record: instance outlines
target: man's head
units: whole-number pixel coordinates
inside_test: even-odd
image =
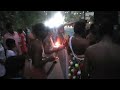
[[[102,22],[99,28],[100,33],[102,36],[107,35],[112,36],[114,28],[113,30],[113,25],[114,27],[113,23],[107,18],[104,18],[102,21]]]
[[[62,24],[58,29],[59,34],[60,33],[64,33],[64,26]]]
[[[43,23],[37,23],[39,24],[35,24],[32,28],[32,32],[36,39],[37,38],[42,40],[47,36],[48,32],[48,28],[45,27]]]
[[[6,29],[9,33],[14,34],[13,28],[11,23],[7,23],[6,25]]]
[[[98,25],[92,24],[91,24],[90,28],[90,32],[94,35],[96,35],[97,34],[99,29]]]
[[[16,47],[15,40],[13,39],[7,39],[6,41],[6,45],[9,50],[10,50]]]
[[[81,35],[83,38],[85,35],[85,29],[86,23],[81,21],[79,21],[75,23],[74,28],[74,33],[77,34]]]

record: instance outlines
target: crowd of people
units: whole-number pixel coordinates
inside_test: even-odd
[[[90,28],[86,28],[86,24],[87,22],[82,21],[78,21],[74,23],[74,34],[75,35],[71,36],[66,35],[64,29],[64,25],[63,25],[56,29],[51,29],[47,27],[42,23],[39,23],[32,26],[32,30],[27,29],[18,29],[17,31],[13,30],[12,24],[10,23],[6,24],[6,33],[0,35],[0,78],[7,79],[107,79],[120,78],[120,54],[119,56],[120,50],[119,40],[120,38],[119,32],[119,27],[116,28],[118,29],[114,29],[114,24],[111,23],[108,18],[103,18],[103,21],[98,24],[94,24],[96,23],[91,24]],[[58,47],[55,46],[57,41]]]

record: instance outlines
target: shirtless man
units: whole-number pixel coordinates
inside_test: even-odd
[[[89,45],[88,39],[87,41],[85,38],[85,23],[81,22],[76,22],[74,28],[74,35],[71,41],[73,49],[73,50],[75,53],[75,54],[79,55],[83,55],[86,49]],[[70,52],[71,52],[71,51],[70,50]]]
[[[32,38],[30,49],[30,56],[32,60],[32,71],[31,75],[32,73],[32,78],[35,79],[47,79],[47,75],[44,68],[45,64],[48,62],[54,61],[55,58],[54,57],[50,57],[44,60],[43,60],[42,56],[43,50],[43,39],[46,37],[47,33],[45,26],[41,23],[35,25],[32,27],[31,40]]]
[[[86,76],[82,78],[88,78],[89,75],[89,78],[96,79],[109,79],[120,78],[120,54],[119,56],[120,50],[120,46],[112,41],[113,27],[112,21],[111,23],[108,19],[105,20],[104,18],[104,22],[101,24],[100,29],[100,33],[102,37],[102,40],[98,43],[94,45],[89,47],[86,52],[85,55],[86,57],[85,61],[84,76]]]
[[[97,40],[97,32],[98,28],[97,25],[93,24],[91,24],[88,34],[86,37],[86,38],[90,43],[90,45],[96,44]]]
[[[74,28],[74,36],[70,37],[69,42],[69,48],[68,49],[70,58],[70,62],[72,62],[76,61],[77,63],[75,64],[79,64],[80,67],[84,64],[77,62],[80,61],[82,60],[82,62],[84,58],[84,54],[89,45],[89,41],[85,39],[85,24],[86,23],[82,22],[79,21],[75,23]],[[79,79],[79,76],[77,76],[76,74],[71,76],[74,76],[71,78],[78,77]],[[72,67],[70,64],[70,68],[71,66],[74,70],[75,67]],[[82,71],[82,68],[79,70]]]

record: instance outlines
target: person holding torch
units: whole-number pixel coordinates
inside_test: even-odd
[[[58,58],[58,52],[62,50],[66,47],[67,42],[65,40],[63,44],[60,43],[59,39],[56,38],[56,40],[53,39],[55,36],[54,32],[52,32],[52,29],[49,29],[49,33],[45,39],[44,42],[44,46],[43,44],[46,56],[49,56],[47,57],[51,56],[55,56],[57,58],[56,61],[57,62],[52,69],[49,75],[48,74],[48,79],[64,79],[63,73],[61,68],[59,56]],[[51,66],[52,62],[48,62],[46,65],[46,71],[48,71],[48,70]]]
[[[31,71],[31,78],[34,79],[47,79],[47,72],[45,70],[45,65],[46,63],[54,61],[56,58],[57,57],[52,56],[48,57],[44,57],[43,55],[44,51],[43,42],[46,36],[48,35],[46,27],[45,28],[44,24],[40,23],[37,24],[32,27],[32,34],[31,32],[32,36],[31,38],[32,40],[30,46],[30,55],[29,55],[32,60]]]

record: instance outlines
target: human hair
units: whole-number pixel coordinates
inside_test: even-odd
[[[47,34],[48,28],[45,27],[43,23],[39,23],[32,26],[32,32],[35,36],[37,38],[42,40],[46,37],[48,33]]]
[[[60,33],[64,33],[64,26],[62,25],[58,27],[58,32]]]
[[[101,36],[107,35],[112,36],[114,28],[112,27],[114,26],[112,22],[107,18],[104,18],[99,26],[99,32]]]
[[[23,29],[18,29],[18,33],[20,33],[20,35],[23,31]]]
[[[94,24],[91,24],[90,28],[90,32],[94,35],[96,35],[98,33],[99,27],[99,26],[93,23]]]
[[[6,26],[7,31],[12,34],[14,34],[13,27],[12,28],[12,23],[7,23]]]
[[[76,23],[75,21],[74,29],[74,33],[80,35],[80,36],[85,37],[85,29],[86,23],[82,21],[77,21]]]
[[[16,45],[15,42],[15,40],[14,39],[10,39],[10,38],[6,40],[6,45],[9,50],[13,49]]]

